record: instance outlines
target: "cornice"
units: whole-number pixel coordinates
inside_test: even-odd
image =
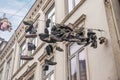
[[[2,52],[0,56],[0,60],[2,60],[6,55],[13,46],[15,44],[15,40],[16,40],[14,33],[13,35],[8,42]]]

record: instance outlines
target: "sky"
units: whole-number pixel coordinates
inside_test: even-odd
[[[14,32],[17,28],[18,26],[21,22],[29,10],[33,4],[34,4],[35,0],[0,0],[0,18],[3,18],[3,14],[5,13],[5,17],[9,18],[8,19],[12,24],[12,28],[13,28],[11,32],[5,31],[4,32],[0,31],[0,37],[4,38],[6,41],[10,41],[9,40]]]

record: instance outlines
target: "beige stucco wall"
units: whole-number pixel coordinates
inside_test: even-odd
[[[93,49],[93,48],[88,46],[86,49],[87,57],[87,72],[88,80],[118,80],[118,78],[116,70],[116,66],[113,52],[112,47],[112,43],[111,39],[108,25],[106,15],[105,9],[104,0],[86,0],[74,13],[74,14],[69,17],[64,24],[73,23],[83,14],[87,15],[86,16],[85,23],[85,27],[88,28],[102,29],[105,31],[102,36],[105,36],[108,40],[108,44],[106,45],[98,45],[98,47],[97,49]],[[18,39],[20,38],[17,38],[15,42],[14,49],[12,56],[15,58],[11,60],[15,63],[13,63],[13,74],[14,76],[12,80],[18,79],[21,75],[27,71],[28,67],[32,65],[36,62],[37,62],[37,65],[35,67],[35,73],[34,71],[35,76],[35,80],[40,80],[42,77],[42,61],[41,63],[38,59],[43,55],[41,54],[45,54],[44,52],[44,48],[46,44],[41,48],[38,50],[34,56],[34,60],[30,61],[28,61],[26,65],[22,68],[20,70],[18,73],[16,73],[18,69],[19,48]],[[61,52],[55,51],[55,60],[57,63],[57,65],[55,67],[55,80],[66,80],[68,79],[67,62],[67,52],[66,47],[64,43],[57,43],[57,45],[58,45],[64,49],[64,52]],[[56,11],[55,16],[56,14],[56,23],[60,23],[65,17],[67,15],[65,9],[65,0],[55,0],[55,7]],[[38,28],[38,33],[42,33],[43,31],[44,25],[45,23],[41,21],[39,21]],[[41,9],[37,12],[41,13],[39,19],[44,20],[45,18],[45,14]],[[37,47],[41,46],[43,42],[38,38],[38,43]],[[101,36],[100,33],[101,32],[96,32],[99,37]],[[23,33],[20,37],[23,35],[24,35]]]
[[[115,61],[111,45],[111,40],[110,36],[107,22],[105,9],[104,0],[86,0],[80,8],[65,22],[66,24],[70,23],[74,23],[77,18],[81,16],[83,14],[85,14],[87,18],[86,17],[85,23],[85,27],[88,28],[102,29],[106,32],[103,33],[103,37],[104,36],[108,39],[108,43],[107,47],[106,45],[98,45],[98,48],[96,49],[90,48],[92,47],[87,47],[88,64],[89,64],[88,70],[89,74],[88,77],[89,75],[89,80],[117,80],[117,75],[116,70]],[[58,61],[56,62],[64,61],[64,56],[63,54],[55,54],[61,56],[61,58],[56,60]],[[62,74],[63,73],[58,70],[61,69],[61,67],[57,67],[58,71],[57,69],[56,72],[58,72]],[[60,77],[59,76],[55,76],[57,77],[56,80],[60,80]],[[59,13],[58,11],[57,15],[61,15],[60,11]],[[100,36],[100,34],[101,33],[97,32],[97,35]],[[61,9],[63,8],[59,9],[59,11],[63,10]],[[56,21],[62,20],[58,18],[58,20]],[[63,59],[61,59],[62,57]],[[58,64],[57,66],[59,66]]]

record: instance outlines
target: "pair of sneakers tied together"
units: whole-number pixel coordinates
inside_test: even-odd
[[[27,27],[25,30],[26,33],[30,32],[28,33],[30,34],[26,34],[25,37],[28,38],[33,38],[37,37],[36,32],[37,32],[34,28],[33,23],[34,25],[34,21],[32,20],[26,20],[28,21],[23,21],[23,22]],[[33,56],[29,54],[30,55],[21,55],[20,58],[22,60],[33,60],[35,58]],[[28,51],[31,51],[36,49],[36,46],[32,43],[28,42]]]

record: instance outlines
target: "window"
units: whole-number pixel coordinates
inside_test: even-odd
[[[9,80],[10,78],[10,73],[11,65],[10,67],[11,61],[10,59],[7,63],[6,68],[5,76],[5,80]]]
[[[47,71],[44,71],[44,80],[54,80],[54,65],[49,65],[49,67]],[[53,61],[53,58],[50,60]],[[43,64],[43,66],[44,66],[44,65]]]
[[[68,12],[71,12],[72,10],[81,0],[67,0],[68,6]]]
[[[30,42],[33,43],[37,48],[37,38],[34,38],[33,40],[32,38]],[[27,55],[31,55],[35,52],[34,51],[33,49],[30,53],[30,54]]]
[[[21,44],[20,49],[20,55],[25,55],[26,43],[26,41],[25,41]],[[24,63],[24,60],[20,60],[19,65],[20,68]]]
[[[50,35],[51,31],[51,28],[53,24],[54,21],[55,23],[55,8],[54,3],[48,11],[47,11],[46,15],[46,19],[50,19],[51,21],[50,27],[48,28],[49,32]]]
[[[2,80],[2,69],[0,72],[0,80]]]
[[[45,72],[45,80],[54,80],[54,66],[49,65],[49,70]]]
[[[68,64],[69,70],[69,76],[70,80],[87,80],[86,71],[86,55],[85,50],[82,49],[81,46],[76,43],[72,43],[74,44],[70,45],[69,50],[69,56],[68,60],[69,64],[68,62],[69,66]]]

